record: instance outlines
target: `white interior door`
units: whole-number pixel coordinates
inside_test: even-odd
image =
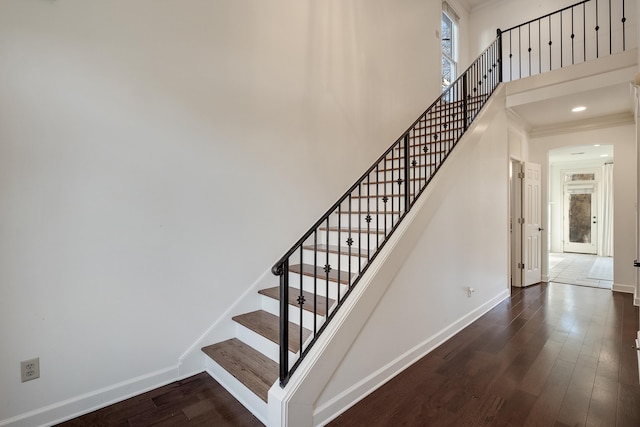
[[[595,183],[567,183],[564,189],[564,251],[576,253],[597,254],[597,237],[598,233],[596,187]]]
[[[521,267],[522,263],[522,180],[523,176],[522,169],[522,164],[519,160],[512,159],[510,165],[510,222],[509,226],[510,238],[510,255],[511,261],[510,265],[511,281],[511,286],[518,287],[522,287],[522,271]]]
[[[523,264],[522,268],[523,272],[523,285],[527,286],[541,282],[541,255],[542,247],[541,242],[542,224],[541,220],[542,216],[541,195],[541,165],[528,162],[523,162],[523,199],[522,203],[523,221],[523,235],[522,256]]]

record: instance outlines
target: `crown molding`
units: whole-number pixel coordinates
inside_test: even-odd
[[[611,127],[629,125],[634,123],[634,114],[630,112],[624,112],[588,119],[568,122],[530,129],[530,137],[535,138],[554,135],[572,133],[586,131]]]

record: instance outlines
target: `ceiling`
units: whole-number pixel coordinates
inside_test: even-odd
[[[527,103],[511,107],[512,111],[516,113],[526,124],[529,129],[536,131],[562,126],[580,125],[580,123],[590,123],[614,116],[629,114],[633,112],[631,85],[627,83],[620,83],[615,85],[603,87],[534,102]],[[579,112],[572,112],[573,107],[584,106],[586,110]]]
[[[481,5],[487,4],[490,3],[497,1],[495,0],[461,0],[462,2],[467,4],[468,5],[470,9],[472,9]]]
[[[549,163],[561,163],[583,161],[594,160],[613,161],[614,157],[613,145],[591,145],[589,146],[582,146],[562,147],[549,151]]]

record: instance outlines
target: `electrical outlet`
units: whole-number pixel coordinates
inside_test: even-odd
[[[21,362],[21,381],[24,382],[39,378],[40,377],[39,358],[33,358],[35,359],[26,360]]]

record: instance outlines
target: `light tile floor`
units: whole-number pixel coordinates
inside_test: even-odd
[[[613,284],[613,257],[599,257],[595,255],[567,253],[549,253],[549,280],[555,282],[600,288],[611,289]]]

